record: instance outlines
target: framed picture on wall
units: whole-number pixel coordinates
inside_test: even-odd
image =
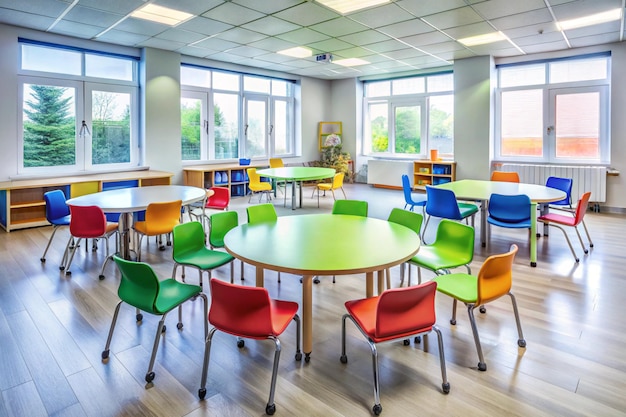
[[[325,147],[336,146],[341,144],[342,138],[342,122],[319,122],[319,146],[320,150]]]

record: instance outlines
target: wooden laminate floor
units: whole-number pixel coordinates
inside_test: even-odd
[[[197,400],[203,354],[203,316],[200,299],[184,305],[184,330],[176,330],[176,314],[169,315],[157,358],[154,386],[146,390],[144,379],[158,319],[148,315],[137,325],[133,308],[123,307],[113,340],[109,363],[102,364],[101,355],[116,302],[119,276],[113,264],[108,265],[104,282],[97,279],[105,251],[87,252],[82,247],[75,257],[70,277],[57,268],[68,236],[67,230],[59,231],[44,263],[39,260],[52,229],[45,227],[0,234],[0,416],[263,416],[268,393],[274,344],[268,341],[247,341],[245,349],[237,349],[234,337],[219,333],[214,338],[206,401]],[[438,324],[443,334],[451,393],[442,395],[436,337],[431,335],[427,353],[421,344],[408,346],[395,342],[379,345],[381,400],[385,416],[626,416],[626,329],[624,296],[626,292],[626,217],[613,214],[588,213],[586,220],[596,246],[576,264],[559,229],[538,243],[538,268],[529,267],[527,235],[524,231],[493,229],[489,248],[477,246],[472,270],[476,272],[487,255],[505,251],[512,242],[521,246],[514,267],[514,285],[527,347],[518,349],[515,324],[508,296],[490,304],[477,319],[488,369],[485,373],[477,370],[478,360],[465,308],[460,305],[456,327],[449,324],[452,301],[439,293],[437,299]],[[373,402],[372,367],[369,346],[349,322],[348,364],[340,364],[341,319],[344,301],[364,296],[364,276],[338,276],[336,285],[329,276],[313,287],[314,347],[311,363],[294,362],[295,326],[290,326],[281,338],[283,346],[276,397],[276,416],[369,416]],[[349,198],[368,200],[372,217],[386,218],[391,208],[404,206],[402,191],[375,189],[362,184],[345,186]],[[282,273],[282,283],[278,284],[274,272],[266,273],[266,284],[271,296],[300,302],[301,289],[298,277]],[[160,253],[152,239],[142,255],[163,277],[172,273],[171,247]],[[281,216],[331,210],[332,197],[323,197],[321,210],[305,188],[305,208],[294,212],[283,208],[281,195],[274,201]],[[238,198],[231,205],[244,223],[247,198]],[[254,270],[248,266],[245,271],[247,285],[254,283]],[[215,271],[214,276],[229,279],[229,267]],[[394,287],[399,284],[399,268],[392,269]],[[188,282],[196,282],[197,272],[188,269]],[[432,239],[435,227],[427,232],[427,241]],[[433,275],[424,271],[424,279]]]

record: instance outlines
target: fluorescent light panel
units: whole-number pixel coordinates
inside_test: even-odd
[[[370,7],[383,4],[391,2],[388,0],[317,0],[317,2],[342,14],[346,14],[354,11],[359,10]]]
[[[499,32],[494,32],[486,34],[480,35],[459,39],[457,41],[461,43],[466,46],[473,46],[486,44],[505,40],[509,39],[502,32],[498,31]]]
[[[359,66],[361,65],[370,64],[370,62],[357,58],[347,58],[349,59],[345,59],[334,61],[331,63],[347,67]]]
[[[622,15],[622,9],[620,8],[611,10],[574,19],[562,21],[557,23],[560,30],[567,30],[572,29],[599,24],[621,19]]]
[[[129,15],[133,17],[169,25],[174,26],[192,17],[193,15],[188,13],[164,7],[152,4],[149,4],[136,10]]]
[[[295,48],[284,49],[286,50],[277,51],[278,54],[280,54],[294,57],[299,58],[304,58],[312,56],[312,51],[309,49],[302,47],[293,47]]]

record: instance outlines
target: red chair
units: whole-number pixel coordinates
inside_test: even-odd
[[[205,220],[208,220],[210,216],[206,213],[206,209],[213,210],[226,211],[229,209],[230,197],[230,191],[228,187],[212,187],[207,190],[207,195],[211,193],[211,196],[207,197],[203,205],[198,206],[194,205],[190,207],[189,215],[192,220],[194,219],[200,222],[206,230],[206,225]]]
[[[578,202],[574,216],[558,214],[553,212],[540,216],[537,220],[546,224],[560,229],[564,234],[568,244],[576,262],[579,262],[579,258],[574,249],[566,231],[562,226],[573,227],[576,232],[577,236],[585,254],[589,253],[589,249],[585,245],[578,229],[578,225],[583,222],[585,213],[588,208],[588,203],[590,198],[591,192],[585,192]],[[591,248],[593,244],[587,231],[587,235]]]
[[[294,302],[270,299],[268,292],[264,287],[249,287],[232,284],[213,278],[210,281],[212,299],[208,319],[213,327],[206,339],[201,385],[198,394],[201,401],[206,395],[206,384],[212,339],[216,329],[241,338],[247,338],[260,340],[267,339],[273,340],[275,344],[274,362],[270,387],[269,399],[265,410],[268,415],[274,414],[276,409],[274,402],[274,397],[281,347],[278,336],[284,332],[291,320],[295,321],[297,325],[295,360],[301,361],[302,357],[300,346],[300,319],[297,313],[298,309],[298,304]],[[244,340],[238,339],[237,347],[244,348]]]
[[[70,206],[71,219],[69,228],[71,236],[66,247],[65,255],[63,260],[61,269],[65,269],[65,275],[71,275],[70,267],[75,253],[82,239],[97,239],[104,238],[106,241],[106,257],[102,265],[99,277],[100,280],[104,279],[104,270],[107,263],[112,257],[109,253],[109,249],[108,238],[118,232],[118,223],[108,222],[104,213],[98,206]],[[116,239],[116,252],[119,246]],[[73,239],[77,239],[76,240],[72,246]]]
[[[378,358],[376,344],[382,342],[398,339],[405,339],[404,344],[409,345],[409,337],[418,335],[427,334],[433,330],[437,333],[440,364],[443,382],[442,387],[443,393],[447,394],[450,390],[450,385],[447,379],[443,341],[441,332],[435,325],[436,321],[435,310],[435,296],[437,285],[433,280],[417,286],[385,290],[381,296],[349,301],[344,304],[348,313],[342,317],[342,348],[341,363],[347,363],[346,348],[346,318],[352,320],[357,327],[366,338],[372,353],[374,377],[374,388],[375,402],[373,409],[374,415],[379,415],[382,411],[379,394],[379,383]],[[416,342],[421,339],[416,337]]]

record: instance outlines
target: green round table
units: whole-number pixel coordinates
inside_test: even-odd
[[[302,182],[330,178],[334,176],[336,172],[333,168],[313,167],[282,167],[278,168],[273,168],[257,170],[257,173],[261,176],[293,183],[292,190],[292,210],[295,210],[296,206],[296,184],[299,184],[299,198],[300,200],[299,207],[302,208]]]
[[[225,237],[225,247],[228,252],[244,262],[256,266],[256,286],[264,286],[264,269],[268,269],[302,276],[302,303],[303,349],[307,361],[312,350],[312,281],[314,276],[323,275],[341,275],[366,273],[366,297],[372,297],[374,292],[373,273],[378,271],[378,293],[384,290],[384,270],[404,262],[416,255],[420,245],[419,236],[413,231],[401,225],[383,220],[372,218],[348,215],[316,214],[279,217],[277,221],[254,224],[243,224],[231,230]]]

